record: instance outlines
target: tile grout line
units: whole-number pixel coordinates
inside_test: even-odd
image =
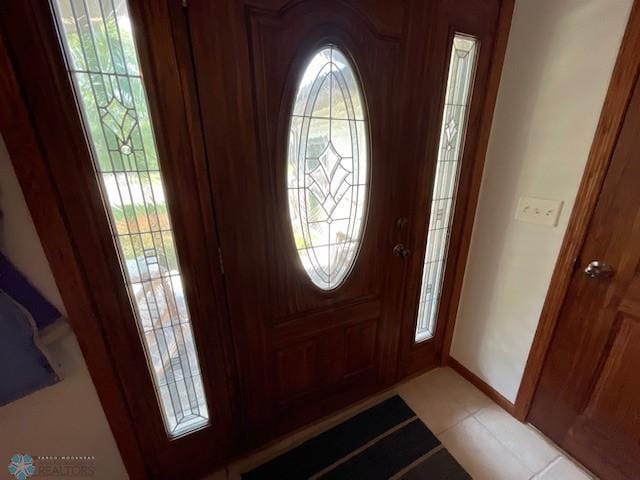
[[[558,463],[563,456],[564,455],[560,454],[559,455],[555,457],[544,467],[539,471],[533,474],[528,480],[532,480],[547,471],[556,463]]]
[[[488,407],[482,407],[478,409],[474,412],[470,412],[460,401],[444,389],[437,388],[441,391],[451,400],[453,400],[459,403],[466,415],[456,421],[451,425],[439,432],[433,434],[437,437],[445,433],[454,428],[468,418],[474,416],[478,412],[483,409]],[[431,429],[424,418],[423,420],[418,414],[418,417],[427,427]],[[398,395],[409,405],[406,399],[404,399],[400,391],[396,391],[397,396]],[[489,399],[493,404],[498,405],[490,399]]]
[[[530,480],[541,474],[551,466],[562,458],[567,458],[570,462],[569,458],[559,446],[552,442],[541,432],[536,429],[531,429],[532,432],[537,434],[543,442],[556,450],[557,455],[550,460],[543,468],[533,473],[531,477],[529,477]],[[529,470],[528,466],[524,464],[520,458],[512,448],[491,432],[477,416],[473,414],[474,418],[481,424],[484,429],[488,431],[491,436],[495,439],[513,455],[523,466]],[[524,426],[530,429],[529,424],[523,423]],[[476,414],[485,409],[484,408],[477,411]],[[583,471],[585,469],[578,467]],[[495,404],[500,408],[500,405]],[[588,473],[590,477],[592,474]],[[576,463],[574,460],[572,463]]]
[[[551,445],[555,448],[560,452],[560,457],[563,457],[573,464],[581,471],[586,475],[589,480],[599,480],[595,473],[591,472],[585,465],[572,455],[561,447],[562,446],[556,444],[541,431],[532,424],[528,423],[527,425],[534,431],[538,433],[547,443]]]
[[[502,446],[517,462],[519,464],[527,471],[532,472],[532,471],[520,458],[511,448],[502,441],[485,426],[484,423],[479,420],[475,415],[471,415],[477,423],[494,439],[498,442],[498,444]]]
[[[443,430],[437,434],[434,433],[437,437],[444,434],[445,433],[454,428],[469,418],[474,416],[474,414],[470,414],[467,410],[468,415],[456,421],[455,423]],[[425,421],[421,419],[425,425],[429,428]]]

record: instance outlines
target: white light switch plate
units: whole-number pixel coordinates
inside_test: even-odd
[[[563,205],[563,201],[537,198],[531,197],[521,197],[519,200],[515,218],[524,222],[544,225],[553,227],[557,226],[560,213]]]

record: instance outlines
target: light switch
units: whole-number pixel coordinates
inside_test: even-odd
[[[515,218],[524,222],[544,225],[553,227],[557,226],[560,213],[563,205],[563,201],[537,198],[531,197],[521,197],[519,200]]]

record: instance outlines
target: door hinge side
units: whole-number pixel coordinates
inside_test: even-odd
[[[222,253],[221,248],[218,248],[218,252],[220,269],[222,275],[224,275],[224,268],[223,257]]]

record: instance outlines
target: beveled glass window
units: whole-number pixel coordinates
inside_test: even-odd
[[[462,34],[456,34],[453,40],[445,100],[435,177],[434,181],[425,258],[424,262],[415,337],[416,342],[427,340],[434,335],[450,237],[461,158],[463,150],[468,108],[470,101],[478,47],[478,39]]]
[[[136,51],[126,0],[54,0],[54,9],[69,69],[93,152],[94,162],[124,275],[129,293],[168,435],[172,437],[183,434],[207,424],[209,417],[187,304],[163,184],[143,80]]]
[[[366,211],[368,180],[368,135],[364,101],[357,75],[349,60],[337,47],[329,45],[316,52],[309,60],[300,79],[290,121],[288,149],[288,183],[289,211],[296,248],[305,271],[316,286],[324,290],[336,289],[348,275],[355,261],[359,249]]]

